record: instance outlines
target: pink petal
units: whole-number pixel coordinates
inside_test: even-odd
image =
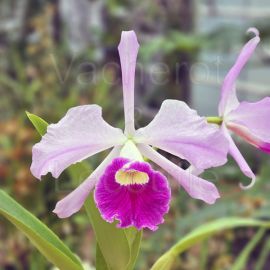
[[[219,192],[214,184],[203,179],[193,175],[179,167],[161,155],[150,147],[145,145],[138,145],[139,149],[143,155],[151,160],[162,168],[166,171],[177,180],[177,181],[185,190],[191,197],[202,200],[207,203],[211,204],[215,203],[216,199],[220,198]]]
[[[121,36],[121,40],[118,47],[120,58],[122,73],[123,92],[124,100],[125,125],[125,130],[126,134],[132,134],[134,131],[134,84],[135,74],[136,62],[139,46],[136,35],[134,31],[123,31]]]
[[[96,187],[95,194],[95,200],[103,218],[109,222],[113,222],[114,219],[119,220],[118,227],[123,228],[134,226],[139,230],[144,228],[148,228],[152,230],[156,230],[160,224],[164,221],[163,216],[168,212],[171,193],[168,184],[166,177],[156,171],[154,171],[148,163],[135,161],[129,165],[129,169],[141,172],[147,173],[149,179],[147,183],[141,184],[136,184],[122,185],[116,182],[115,175],[122,167],[131,161],[125,158],[117,158],[107,167],[99,182]]]
[[[240,53],[234,65],[230,70],[226,76],[223,83],[221,93],[221,97],[219,105],[219,112],[220,116],[222,116],[229,112],[230,110],[235,109],[235,105],[237,104],[237,99],[235,93],[235,82],[241,71],[246,64],[249,59],[252,55],[257,46],[260,41],[259,34],[258,30],[254,28],[251,28],[247,31],[255,34],[255,37],[248,42],[247,43],[243,48]]]
[[[210,167],[223,165],[227,161],[228,144],[227,140],[217,126],[208,124],[204,118],[198,116],[196,112],[192,110],[183,102],[175,100],[165,100],[162,104],[160,110],[153,120],[147,126],[136,131],[134,140],[139,143],[148,144],[163,150],[187,160],[198,169],[205,169]]]
[[[109,148],[113,146],[122,144],[125,140],[125,137],[120,129],[114,128],[104,121],[102,117],[101,108],[96,105],[87,105],[71,108],[63,118],[56,124],[49,125],[47,132],[42,138],[40,142],[33,147],[33,152],[31,170],[34,176],[40,179],[41,177],[49,172],[56,178],[62,173],[62,171],[72,164],[80,161],[99,152]]]
[[[246,102],[241,102],[238,108],[229,113],[226,117],[226,126],[231,130],[237,134],[256,147],[264,151],[269,153],[270,149],[270,127],[269,123],[270,113],[270,98],[268,97],[256,102],[252,103]]]
[[[247,177],[251,178],[251,183],[247,186],[242,186],[241,184],[241,187],[246,189],[251,187],[255,184],[256,178],[254,174],[250,168],[246,161],[242,155],[232,139],[226,127],[223,124],[222,129],[224,133],[229,142],[229,151],[230,155],[234,158],[241,170]]]
[[[119,155],[120,151],[120,147],[115,147],[99,166],[92,173],[86,180],[73,191],[60,201],[57,203],[55,208],[53,212],[57,214],[59,218],[66,218],[72,215],[80,210],[89,194],[92,190],[98,181],[100,177],[103,173],[106,167],[113,159]]]

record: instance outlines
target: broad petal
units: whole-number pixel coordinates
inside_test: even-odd
[[[116,158],[107,168],[96,187],[95,194],[95,200],[103,218],[109,222],[113,222],[114,219],[119,220],[118,227],[123,228],[134,226],[139,230],[144,228],[148,228],[152,230],[156,230],[160,224],[164,221],[163,217],[169,210],[170,195],[171,195],[167,180],[161,173],[154,171],[148,163],[136,161],[132,162],[128,159],[124,158]],[[136,184],[132,183],[127,185],[121,185],[116,180],[116,174],[127,165],[129,170],[147,174],[148,178],[148,182],[141,184]]]
[[[191,174],[187,171],[184,170],[173,163],[164,157],[154,150],[149,146],[143,145],[138,145],[139,149],[143,155],[151,160],[162,168],[170,174],[185,190],[190,196],[196,199],[200,199],[209,204],[213,204],[220,196],[218,190],[214,184],[196,176]]]
[[[270,127],[269,123],[270,111],[270,98],[268,97],[256,102],[252,103],[246,102],[241,102],[238,108],[229,113],[226,117],[226,126],[235,133],[243,138],[248,142],[265,152],[270,153]]]
[[[246,43],[246,44],[241,51],[234,65],[230,70],[226,76],[223,82],[221,93],[221,97],[219,105],[219,115],[222,116],[228,113],[230,110],[235,109],[235,105],[237,104],[237,100],[235,92],[235,82],[241,71],[248,61],[252,55],[257,46],[260,41],[259,34],[258,30],[254,28],[251,28],[247,31],[255,34],[255,37]]]
[[[120,151],[120,147],[115,147],[103,161],[92,173],[86,180],[73,191],[64,198],[57,203],[55,209],[52,211],[57,214],[59,218],[66,218],[72,215],[80,210],[89,194],[91,192],[98,181],[100,177],[103,173],[106,167],[113,159],[119,155]]]
[[[127,135],[134,133],[135,130],[134,125],[134,84],[135,76],[136,62],[139,46],[136,35],[134,31],[123,31],[121,36],[121,40],[118,47],[120,58],[122,73],[123,92],[124,102],[125,124],[125,131]]]
[[[229,142],[229,152],[230,154],[234,159],[240,168],[243,173],[248,177],[251,178],[251,183],[247,186],[243,186],[241,183],[240,186],[245,189],[251,188],[255,183],[256,179],[256,178],[253,172],[252,171],[244,158],[235,144],[229,133],[229,132],[223,123],[222,129],[225,135]]]
[[[178,156],[187,160],[198,169],[205,169],[211,167],[223,165],[227,161],[228,142],[216,125],[208,124],[205,118],[199,117],[195,111],[190,109],[185,103],[177,100],[165,100],[162,104],[160,110],[149,125],[136,131],[135,136],[135,142],[148,144],[166,151],[174,155]]]
[[[122,144],[125,140],[125,137],[120,129],[114,128],[104,121],[102,117],[101,107],[94,105],[86,105],[77,107],[71,108],[63,118],[56,124],[49,125],[47,132],[42,138],[40,142],[36,144],[33,148],[31,171],[34,176],[40,179],[41,177],[49,172],[56,178],[62,173],[62,171],[72,164],[80,161],[88,157],[111,147]]]

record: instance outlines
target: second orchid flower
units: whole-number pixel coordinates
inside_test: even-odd
[[[270,127],[269,123],[270,111],[270,98],[268,97],[256,102],[239,102],[236,93],[236,81],[240,73],[254,52],[260,41],[259,32],[256,28],[251,28],[247,31],[252,33],[256,36],[248,41],[241,51],[235,63],[226,76],[223,83],[221,91],[221,96],[219,104],[219,114],[222,131],[228,140],[229,144],[229,153],[235,160],[244,174],[252,180],[248,186],[240,185],[244,188],[249,188],[253,186],[255,182],[255,176],[234,142],[229,132],[230,131],[241,137],[247,142],[259,149],[269,154],[270,152]]]

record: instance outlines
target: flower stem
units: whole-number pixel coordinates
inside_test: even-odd
[[[221,125],[223,121],[224,120],[220,117],[215,117],[217,116],[213,117],[206,117],[208,123],[213,123],[214,124]]]

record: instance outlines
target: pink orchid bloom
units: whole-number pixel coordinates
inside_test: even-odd
[[[210,204],[214,203],[220,196],[215,185],[188,172],[179,167],[151,148],[156,147],[187,160],[197,168],[203,169],[224,164],[227,160],[228,144],[219,128],[213,125],[208,125],[205,119],[200,117],[183,102],[175,100],[168,100],[164,101],[159,112],[149,125],[135,131],[134,120],[134,85],[136,61],[139,45],[134,31],[122,32],[121,40],[118,48],[121,62],[124,103],[125,131],[113,127],[104,121],[100,107],[96,105],[85,105],[72,108],[67,113],[58,123],[49,125],[46,133],[39,142],[33,148],[33,158],[31,169],[34,176],[40,179],[49,172],[56,178],[70,165],[83,160],[97,153],[113,147],[113,149],[105,159],[84,182],[62,200],[58,202],[54,211],[60,218],[69,217],[81,208],[90,192],[95,188],[95,202],[102,216],[106,221],[111,222],[115,219],[119,221],[118,227],[125,227],[134,226],[139,229],[146,228],[153,230],[162,222],[164,214],[168,212],[171,193],[168,184],[167,179],[163,174],[152,169],[149,163],[145,162],[142,157],[146,157],[168,172],[186,191],[193,198],[200,199]]]
[[[229,142],[229,153],[235,160],[244,174],[248,177],[252,179],[251,183],[247,186],[242,188],[250,188],[255,182],[255,176],[247,163],[232,139],[228,130],[232,131],[257,148],[267,153],[270,153],[270,127],[269,123],[270,111],[270,98],[267,97],[257,102],[249,103],[251,102],[239,102],[237,97],[235,84],[237,78],[256,48],[260,40],[258,29],[251,28],[247,31],[254,33],[255,37],[250,40],[243,48],[238,57],[235,63],[226,76],[224,80],[221,92],[221,97],[219,105],[219,115],[223,120],[222,129]]]

